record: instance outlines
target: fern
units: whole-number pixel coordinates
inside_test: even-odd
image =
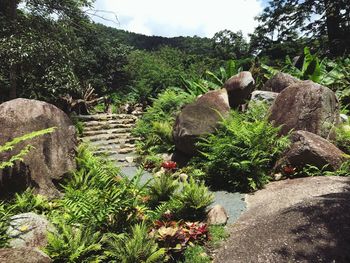
[[[32,132],[19,137],[17,137],[1,146],[0,144],[0,153],[13,150],[15,146],[24,141],[30,140],[36,137],[41,136],[45,134],[53,132],[55,129],[54,127],[46,129]],[[10,160],[6,161],[1,161],[0,164],[0,169],[4,169],[4,168],[13,166],[13,164],[17,161],[23,161],[23,157],[28,154],[33,147],[29,145],[28,145],[21,149],[19,153],[12,156],[11,156]]]
[[[206,180],[215,188],[222,188],[235,191],[238,190],[249,191],[261,188],[269,179],[268,172],[280,153],[289,145],[289,141],[287,137],[278,137],[279,128],[272,127],[264,116],[264,107],[260,105],[255,105],[245,114],[241,114],[232,110],[230,117],[223,120],[221,126],[216,134],[211,134],[204,138],[198,145],[202,158],[195,159],[196,166],[206,172]]]
[[[197,220],[201,220],[205,215],[205,211],[208,206],[211,205],[214,199],[214,194],[210,193],[208,189],[203,182],[199,183],[192,178],[190,178],[189,182],[184,184],[183,188],[176,198],[178,202],[179,206],[178,210],[180,216],[185,219]]]
[[[136,263],[135,262],[145,263],[149,263],[164,262],[165,254],[165,248],[159,248],[154,239],[152,239],[148,233],[148,229],[145,223],[144,223],[134,225],[131,230],[131,234],[118,234],[120,235],[109,233],[106,237],[105,241],[107,248],[104,254],[111,260],[108,262]]]
[[[171,175],[169,174],[163,173],[165,174],[161,174],[159,178],[154,178],[153,182],[148,186],[148,194],[150,195],[151,201],[153,205],[157,205],[162,202],[167,201],[170,199],[179,186],[178,181],[173,179]]]
[[[101,242],[102,236],[100,232],[91,229],[80,225],[68,225],[64,222],[60,222],[56,227],[56,231],[48,233],[48,243],[44,250],[50,257],[53,261],[58,263],[65,262],[77,263],[84,262],[90,262],[97,258],[102,248]]]

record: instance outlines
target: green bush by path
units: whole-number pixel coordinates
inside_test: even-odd
[[[215,134],[211,134],[204,138],[198,144],[200,156],[194,160],[196,166],[204,171],[207,183],[213,187],[237,191],[251,191],[256,190],[264,186],[269,180],[269,172],[278,156],[289,144],[288,137],[278,137],[279,128],[273,127],[264,116],[266,110],[263,105],[257,104],[244,114],[233,111],[227,119],[222,120],[221,125]]]

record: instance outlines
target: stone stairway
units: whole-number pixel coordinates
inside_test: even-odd
[[[97,114],[95,115],[81,115],[77,116],[79,121],[83,122],[84,126],[84,130],[81,139],[84,142],[88,142],[92,147],[93,152],[100,155],[104,155],[115,162],[120,166],[134,166],[133,161],[135,157],[135,143],[138,138],[134,137],[131,132],[139,115],[131,114]]]

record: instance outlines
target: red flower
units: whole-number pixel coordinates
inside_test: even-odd
[[[161,166],[162,167],[169,170],[176,169],[177,165],[176,162],[172,161],[166,161],[162,163]]]
[[[291,166],[286,165],[286,166],[283,167],[283,170],[284,174],[289,175],[293,175],[295,172],[296,170],[297,169]]]

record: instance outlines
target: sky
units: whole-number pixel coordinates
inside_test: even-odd
[[[213,37],[215,33],[221,30],[228,29],[234,32],[241,30],[245,36],[253,32],[258,23],[253,18],[262,12],[264,3],[268,0],[212,0],[210,1],[202,0],[112,0],[96,0],[95,3],[96,16],[92,16],[93,20],[100,23],[120,29],[142,34],[168,37],[187,36]],[[99,18],[104,17],[105,19]]]

